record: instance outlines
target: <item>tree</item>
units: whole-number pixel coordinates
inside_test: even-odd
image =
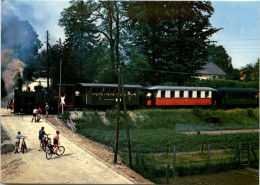
[[[153,70],[158,70],[176,72],[178,73],[162,73],[154,72],[150,74],[150,80],[153,85],[167,81],[178,81],[180,85],[183,83],[184,79],[188,79],[195,75],[197,71],[201,69],[205,65],[207,53],[206,49],[210,42],[209,37],[219,30],[212,27],[209,21],[210,16],[213,14],[214,10],[212,7],[210,2],[197,2],[193,1],[189,2],[147,2],[125,2],[124,5],[126,11],[129,18],[129,28],[132,34],[132,43],[137,46],[139,52],[142,53],[149,58],[149,63]]]
[[[240,70],[242,75],[246,75],[245,80],[248,81],[259,81],[259,63],[260,59],[258,58],[257,62],[254,64],[248,64]]]
[[[71,6],[63,10],[61,14],[61,18],[58,23],[65,28],[65,33],[67,37],[66,42],[64,48],[66,52],[72,61],[74,68],[79,69],[79,73],[73,73],[74,77],[73,79],[77,80],[79,79],[82,81],[88,81],[91,79],[86,78],[87,76],[83,74],[93,71],[93,68],[91,67],[91,63],[88,59],[91,55],[99,40],[99,38],[96,34],[96,30],[97,30],[95,22],[96,20],[93,16],[93,12],[97,10],[97,5],[94,1],[89,1],[85,2],[81,0],[70,0]]]
[[[111,75],[110,79],[112,81],[110,82],[117,82],[117,70],[119,66],[119,63],[122,62],[122,53],[124,52],[121,46],[122,46],[122,37],[124,30],[124,26],[123,22],[124,18],[123,13],[122,4],[121,2],[113,1],[100,1],[99,5],[99,9],[96,15],[99,19],[100,19],[101,23],[98,28],[97,32],[103,35],[102,40],[103,43],[108,45],[107,50],[108,48],[109,54],[106,59],[109,61],[108,67],[109,65],[109,71],[106,73]]]
[[[230,56],[227,53],[224,47],[222,46],[217,46],[213,44],[214,45],[210,45],[207,49],[208,53],[207,60],[209,62],[213,62],[224,71],[228,74],[230,75],[230,74],[232,70],[232,60]]]
[[[148,62],[148,61],[147,57],[137,52],[133,49],[132,48],[129,59],[130,60],[123,69],[122,73],[124,76],[124,83],[129,84],[139,84],[145,86],[150,85],[149,80],[149,74],[151,70],[151,66]]]

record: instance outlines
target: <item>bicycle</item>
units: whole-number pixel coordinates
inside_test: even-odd
[[[21,136],[22,141],[21,148],[21,152],[24,153],[25,148],[27,151],[27,146],[25,140],[25,136]]]
[[[47,138],[46,136],[45,139],[46,140],[42,140],[41,147],[42,148],[45,153],[46,151],[47,144],[51,142],[51,138],[47,137],[50,135],[52,134],[46,134]]]
[[[48,148],[46,152],[46,157],[48,160],[51,159],[52,155],[54,155],[54,154],[60,156],[65,152],[65,147],[63,146],[58,146],[57,153],[57,154],[55,153],[55,149],[54,145],[53,145],[50,143],[48,143],[47,148]]]

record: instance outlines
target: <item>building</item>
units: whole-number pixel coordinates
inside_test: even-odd
[[[213,80],[218,79],[225,80],[225,78],[227,75],[225,72],[214,63],[212,62],[208,62],[204,67],[204,69],[203,69],[198,72],[200,75],[197,77],[201,80]]]

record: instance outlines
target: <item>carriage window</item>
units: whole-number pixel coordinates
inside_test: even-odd
[[[100,87],[99,89],[97,89],[99,97],[100,96],[102,96],[102,89]]]
[[[109,96],[109,89],[108,88],[104,88],[104,94],[105,96]]]
[[[110,96],[114,96],[115,94],[115,89],[110,89],[110,93],[109,94]]]
[[[192,91],[188,91],[189,93],[189,98],[192,98]]]
[[[175,97],[175,91],[170,91],[170,97],[173,97],[171,98]]]
[[[132,91],[132,96],[136,96],[136,90],[134,88]]]
[[[165,97],[165,91],[161,91],[161,97]]]
[[[197,91],[197,97],[200,98],[201,96],[201,91]]]
[[[184,91],[180,91],[180,98],[183,98],[184,96]]]
[[[208,98],[209,96],[209,91],[205,91],[205,97]]]
[[[98,89],[94,88],[92,90],[92,96],[97,96],[97,90]]]

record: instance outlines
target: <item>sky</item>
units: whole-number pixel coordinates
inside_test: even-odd
[[[212,1],[212,4],[215,11],[210,20],[211,23],[214,28],[224,28],[213,35],[209,40],[217,41],[216,45],[223,45],[229,55],[232,59],[232,64],[234,68],[239,68],[244,67],[248,64],[255,64],[258,58],[260,58],[260,1]],[[15,0],[2,0],[2,8],[7,9],[11,12],[16,15],[22,20],[28,20],[39,36],[39,40],[46,46],[46,40],[47,30],[49,31],[50,37],[49,43],[53,44],[57,42],[60,37],[63,42],[65,40],[64,29],[57,24],[60,17],[62,10],[70,5],[68,0]]]

